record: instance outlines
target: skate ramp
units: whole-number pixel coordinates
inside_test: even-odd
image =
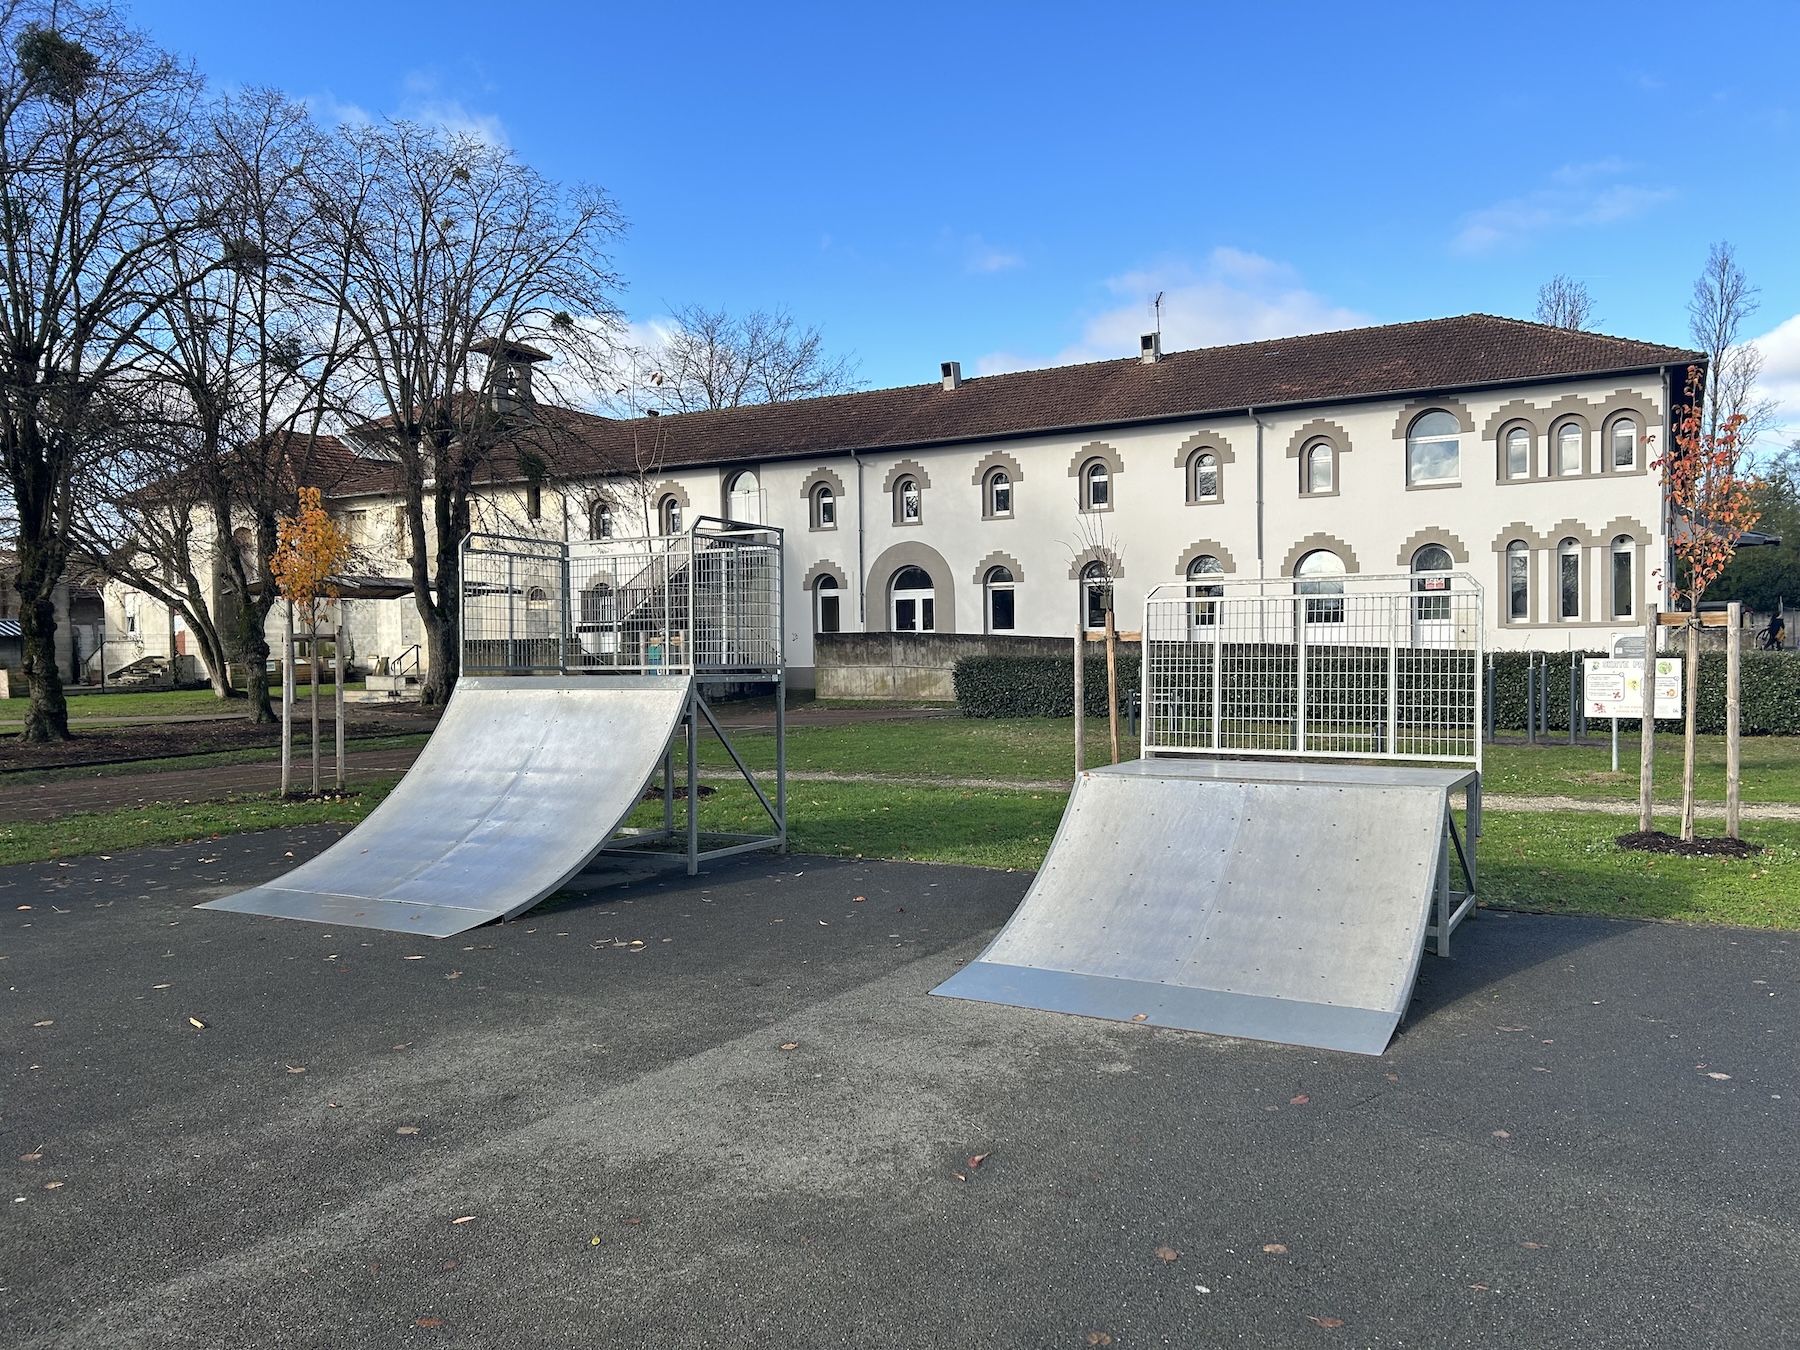
[[[408,774],[368,818],[337,844],[278,880],[199,907],[441,937],[523,912],[564,885],[598,853],[636,805],[686,707],[688,677],[544,677],[461,678],[433,736]]]
[[[1383,1052],[1408,1005],[1439,885],[1450,791],[1471,779],[1469,771],[1275,762],[1257,763],[1152,759],[1082,773],[1039,876],[1011,920],[982,955],[933,992],[941,995],[1367,1054]]]

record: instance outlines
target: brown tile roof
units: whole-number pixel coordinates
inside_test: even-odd
[[[1044,432],[1076,430],[1275,407],[1620,373],[1704,361],[1699,352],[1483,314],[1473,314],[1164,354],[1153,366],[1131,358],[968,379],[951,392],[936,383],[655,418],[613,419],[543,406],[543,444],[569,436],[544,458],[559,476],[631,471],[637,445],[661,444],[653,457],[661,469],[849,452],[905,448]],[[390,466],[371,464],[370,483],[367,492]],[[489,480],[518,477],[497,463]]]

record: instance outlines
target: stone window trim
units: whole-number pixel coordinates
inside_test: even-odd
[[[847,594],[849,589],[846,573],[830,560],[821,560],[812,565],[805,575],[802,584],[802,589],[807,592],[813,592],[821,578],[829,577],[836,581],[838,588]]]
[[[1462,435],[1474,436],[1475,427],[1472,417],[1464,404],[1454,398],[1441,397],[1416,399],[1404,406],[1398,414],[1392,438],[1403,442],[1407,439],[1412,424],[1418,417],[1427,412],[1437,410],[1445,411],[1455,417]]]
[[[1281,566],[1280,573],[1282,577],[1292,578],[1296,567],[1305,556],[1315,551],[1323,549],[1335,553],[1344,564],[1346,575],[1353,575],[1359,572],[1359,563],[1355,553],[1348,544],[1334,536],[1321,532],[1316,532],[1296,542],[1288,551]]]
[[[1594,428],[1590,412],[1564,409],[1555,413],[1548,419],[1545,440],[1547,477],[1551,479],[1569,479],[1592,476],[1592,462],[1594,451]],[[1563,427],[1571,424],[1580,426],[1582,435],[1582,452],[1580,469],[1570,473],[1559,472],[1560,462],[1559,436]]]
[[[1311,439],[1303,446],[1297,460],[1299,477],[1297,483],[1298,495],[1302,498],[1331,498],[1341,494],[1341,472],[1339,446],[1328,437],[1320,436]],[[1312,457],[1316,449],[1322,447],[1330,450],[1330,487],[1326,489],[1315,489],[1310,486]]]
[[[910,476],[917,481],[922,491],[931,488],[930,476],[918,461],[911,459],[903,459],[893,464],[884,481],[882,491],[890,496],[901,477]]]
[[[1340,495],[1342,487],[1342,456],[1350,451],[1351,445],[1347,432],[1338,424],[1322,419],[1313,419],[1296,431],[1290,439],[1285,454],[1297,462],[1297,494],[1304,498],[1326,498]],[[1324,491],[1308,491],[1308,458],[1312,446],[1319,443],[1330,445],[1332,454],[1332,487]]]
[[[988,555],[978,563],[974,571],[972,581],[978,587],[986,586],[987,573],[995,566],[1008,568],[1013,577],[1013,584],[1022,585],[1025,580],[1025,571],[1015,557],[1003,551],[996,550]]]
[[[1623,477],[1649,474],[1650,438],[1658,424],[1658,415],[1648,401],[1627,391],[1617,391],[1599,412],[1600,436],[1600,470],[1603,474]],[[1638,443],[1633,467],[1621,470],[1612,466],[1612,428],[1620,419],[1628,417],[1635,421],[1638,427]]]
[[[828,467],[820,467],[807,476],[801,490],[801,496],[806,505],[810,530],[828,532],[837,530],[837,523],[825,525],[819,523],[815,496],[816,490],[822,486],[830,489],[833,494],[837,510],[841,510],[847,494],[845,485],[841,477]]]
[[[1185,501],[1190,505],[1212,506],[1222,504],[1226,498],[1227,477],[1226,466],[1235,462],[1235,454],[1227,439],[1209,431],[1200,431],[1189,436],[1181,443],[1173,463],[1183,473]],[[1198,458],[1203,454],[1211,454],[1215,460],[1217,491],[1212,497],[1201,498],[1196,491],[1195,471]]]
[[[1496,453],[1495,472],[1497,484],[1518,484],[1543,480],[1540,468],[1543,438],[1536,422],[1525,416],[1513,414],[1500,423],[1493,438]],[[1529,446],[1526,473],[1517,477],[1508,476],[1507,467],[1507,440],[1513,430],[1522,428],[1527,432]]]
[[[1116,478],[1123,473],[1123,461],[1117,449],[1104,441],[1093,441],[1082,447],[1071,460],[1068,469],[1068,476],[1080,482],[1085,467],[1097,459],[1105,463],[1112,478]]]
[[[1214,540],[1202,539],[1193,543],[1178,557],[1175,568],[1175,576],[1183,580],[1187,579],[1188,568],[1198,557],[1209,555],[1217,558],[1223,567],[1223,576],[1235,573],[1235,561],[1229,549]]]
[[[1458,566],[1466,566],[1470,560],[1467,547],[1457,535],[1447,529],[1427,527],[1416,532],[1400,547],[1396,561],[1399,566],[1410,570],[1414,556],[1420,548],[1434,544],[1444,548]]]
[[[1005,469],[1011,482],[1016,485],[1023,481],[1024,476],[1021,464],[1013,455],[1002,450],[995,450],[986,455],[977,465],[971,476],[971,484],[985,490],[987,476],[995,469]]]
[[[1572,518],[1566,518],[1544,532],[1551,548],[1559,547],[1562,540],[1573,537],[1584,548],[1598,547],[1610,543],[1612,535],[1603,535],[1590,530]]]
[[[1503,556],[1509,544],[1515,541],[1524,541],[1535,551],[1551,546],[1551,540],[1548,535],[1541,533],[1525,523],[1515,521],[1504,528],[1495,536],[1492,545],[1493,551]],[[1556,538],[1567,537],[1559,533]]]
[[[1109,578],[1114,581],[1124,580],[1125,574],[1122,559],[1105,545],[1093,545],[1073,557],[1067,573],[1069,581],[1080,581],[1083,569],[1092,563],[1098,562],[1104,564]]]
[[[1596,535],[1597,540],[1610,546],[1611,542],[1620,536],[1630,536],[1637,545],[1647,548],[1653,540],[1652,532],[1634,518],[1626,516],[1618,516],[1606,524]]]
[[[676,480],[665,480],[654,488],[650,495],[651,501],[659,507],[665,498],[673,497],[682,508],[684,521],[687,517],[687,513],[692,509],[691,499],[685,488]]]
[[[1523,423],[1533,431],[1534,438],[1539,434],[1545,414],[1542,407],[1524,399],[1514,399],[1496,409],[1487,419],[1481,432],[1482,440],[1496,440],[1506,427],[1514,423]]]
[[[954,572],[941,554],[927,544],[909,540],[891,545],[870,564],[864,594],[879,598],[879,604],[867,606],[865,629],[870,632],[890,632],[889,596],[891,580],[906,566],[919,566],[930,574],[934,584],[935,634],[956,633]]]

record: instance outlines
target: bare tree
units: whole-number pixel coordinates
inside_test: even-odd
[[[1688,307],[1692,339],[1709,359],[1703,434],[1712,439],[1722,435],[1725,426],[1737,417],[1735,445],[1740,452],[1749,449],[1758,436],[1775,424],[1776,400],[1757,398],[1756,387],[1762,364],[1761,354],[1751,345],[1740,340],[1745,322],[1759,307],[1760,288],[1751,284],[1736,259],[1733,247],[1723,240],[1712,245],[1700,276],[1696,280]]]
[[[1585,283],[1558,273],[1539,288],[1534,316],[1537,322],[1557,327],[1575,330],[1586,330],[1591,327],[1594,315],[1594,303]]]
[[[816,326],[801,327],[786,309],[753,311],[740,317],[690,304],[675,311],[676,328],[656,349],[628,354],[635,368],[652,372],[638,388],[665,412],[691,412],[791,400],[847,392],[860,388],[854,359],[827,355],[822,334]]]
[[[346,264],[336,302],[352,327],[355,351],[342,399],[344,413],[360,418],[350,432],[369,452],[392,460],[404,501],[415,600],[426,634],[431,664],[421,694],[427,705],[446,701],[459,671],[460,545],[471,529],[471,494],[477,476],[503,455],[544,466],[559,442],[535,406],[556,395],[556,368],[534,370],[560,355],[575,380],[593,369],[617,325],[616,280],[605,250],[623,226],[614,202],[596,188],[563,189],[482,139],[402,122],[343,129],[330,171],[316,180],[312,206]]]
[[[142,359],[141,333],[167,295],[156,265],[164,242],[194,227],[182,179],[183,144],[200,84],[193,71],[122,25],[111,10],[46,0],[0,0],[0,340],[0,454],[18,518],[16,586],[20,595],[24,672],[31,699],[23,734],[29,741],[67,738],[67,709],[56,661],[53,591],[68,562],[74,497],[98,401]]]

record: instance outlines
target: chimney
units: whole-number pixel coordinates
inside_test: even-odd
[[[954,361],[941,362],[941,377],[944,390],[949,391],[957,389],[962,382],[960,362]]]
[[[1162,358],[1160,332],[1155,332],[1142,335],[1140,339],[1140,359],[1143,364],[1155,364]]]

